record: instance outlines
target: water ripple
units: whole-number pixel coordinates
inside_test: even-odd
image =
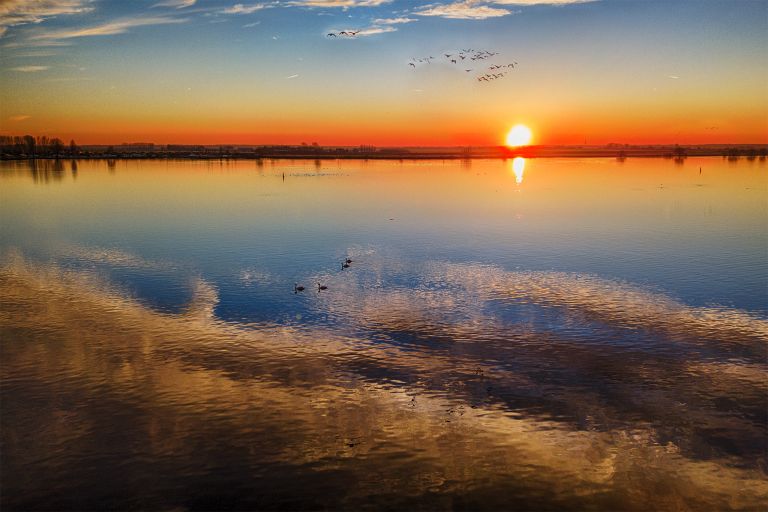
[[[199,275],[188,281],[192,300],[178,312],[157,311],[89,272],[29,261],[17,253],[0,270],[3,474],[3,507],[67,509],[108,508],[348,508],[415,507],[502,508],[511,500],[523,507],[570,509],[760,509],[768,498],[766,471],[766,320],[736,310],[690,307],[655,292],[587,275],[544,272],[513,272],[486,265],[425,262],[417,285],[380,286],[404,264],[371,254],[358,256],[365,268],[336,277],[329,291],[304,297],[311,310],[339,319],[338,325],[223,322],[215,314],[219,293],[215,285]],[[84,484],[101,481],[98,491]]]

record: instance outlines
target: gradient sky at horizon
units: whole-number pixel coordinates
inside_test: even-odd
[[[508,129],[519,122],[530,126],[537,144],[668,143],[768,143],[768,1],[488,0],[441,1],[333,0],[230,1],[208,0],[3,0],[0,4],[0,134],[46,134],[85,143],[119,144],[123,142],[263,144],[313,142],[344,145],[472,145],[501,144]],[[466,66],[453,65],[443,55],[463,48],[499,51],[498,57]],[[505,78],[486,83],[474,79],[485,66],[517,61],[518,65]],[[356,38],[326,37],[328,31],[363,30]],[[409,65],[409,60],[430,55],[438,57],[430,64]]]

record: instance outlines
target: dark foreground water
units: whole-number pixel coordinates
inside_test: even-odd
[[[545,159],[522,161],[417,162],[314,161],[0,163],[0,509],[112,509],[173,510],[254,509],[765,510],[768,499],[768,167],[764,162],[690,158],[680,165],[669,160]]]

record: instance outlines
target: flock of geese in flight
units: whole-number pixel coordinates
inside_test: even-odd
[[[500,54],[498,52],[470,49],[461,49],[452,53],[443,53],[445,60],[455,65],[465,62],[468,66],[470,61],[474,62],[487,60]],[[482,70],[485,73],[475,76],[477,82],[488,82],[502,78],[509,73],[509,69],[513,69],[517,64],[516,60],[510,63],[501,65],[494,65]],[[361,30],[344,30],[336,32],[330,32],[325,35],[328,37],[356,37]],[[409,61],[408,65],[415,69],[417,65],[426,64],[431,64],[435,57],[433,56],[418,58],[413,58]],[[463,70],[467,73],[474,71],[474,68],[466,68]],[[493,71],[489,73],[484,71]]]
[[[361,30],[355,30],[357,31],[349,30],[341,30],[343,31],[333,32],[329,32],[326,37],[336,37],[340,36],[349,37],[356,37],[359,32],[361,32]]]
[[[444,59],[454,65],[465,63],[469,65],[470,61],[474,62],[483,61],[499,55],[499,52],[495,52],[484,50],[477,50],[471,49],[462,49],[453,53],[443,53]],[[474,76],[478,82],[488,82],[502,78],[508,74],[510,69],[514,69],[518,63],[515,60],[507,64],[496,64],[481,70],[482,74]],[[425,64],[431,64],[435,57],[433,56],[418,58],[412,58],[407,64],[414,69],[418,66]],[[464,72],[469,73],[476,70],[473,68],[465,68]]]
[[[353,260],[349,258],[347,258],[341,262],[341,270],[345,270],[345,269],[349,268]],[[297,284],[299,283],[294,283],[294,294],[305,291],[306,288],[302,285]],[[317,282],[318,292],[329,289],[326,285],[323,285],[319,282]]]

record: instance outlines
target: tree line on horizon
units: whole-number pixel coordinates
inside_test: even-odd
[[[67,146],[61,139],[56,137],[24,135],[20,136],[10,135],[0,135],[0,151],[4,154],[8,154],[12,156],[21,157],[25,156],[29,158],[44,157],[53,157],[58,158],[62,156],[76,156],[79,152],[79,148],[73,138]]]
[[[135,144],[122,144],[130,149],[120,148],[116,151],[112,145],[99,149],[87,148],[82,150],[73,139],[67,145],[61,138],[42,135],[0,135],[0,159],[75,158],[132,158],[138,155],[129,148]],[[713,153],[731,159],[737,159],[743,156],[750,160],[758,157],[763,161],[768,155],[768,148],[764,145],[759,144],[749,147],[723,146]],[[152,158],[163,158],[172,155],[176,158],[183,149],[192,152],[202,150],[203,146],[168,145],[167,147],[159,146],[142,156]],[[693,154],[696,155],[697,146],[683,146],[676,144],[666,152],[657,156],[682,160]],[[616,158],[623,160],[632,155],[632,150],[644,147],[627,144],[610,143],[604,146],[605,149],[620,149]],[[316,141],[310,145],[304,142],[299,146],[271,146],[265,148],[273,150],[287,148],[301,149],[308,148],[315,150],[322,148]],[[219,157],[238,157],[253,156],[232,152],[233,146],[219,146]],[[359,150],[376,151],[374,146],[361,145]],[[189,153],[188,157],[200,157],[199,154]],[[389,149],[383,148],[381,153],[387,153]],[[654,146],[646,146],[649,150]],[[660,150],[667,146],[659,146]],[[207,152],[205,156],[210,156]]]

